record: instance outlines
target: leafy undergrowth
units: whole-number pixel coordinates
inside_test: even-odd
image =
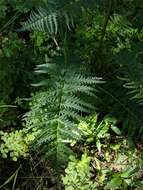
[[[82,140],[75,144],[73,148],[78,150],[78,157],[80,149],[82,155],[81,158],[77,159],[74,156],[70,157],[70,161],[65,171],[65,176],[62,176],[62,180],[65,186],[65,190],[75,190],[110,189],[135,189],[141,190],[143,186],[143,172],[142,147],[138,145],[138,148],[129,140],[122,136],[119,129],[115,125],[115,119],[111,118],[105,118],[102,122],[97,122],[97,116],[91,116],[80,122],[78,126],[82,129],[83,133]]]
[[[0,97],[0,189],[9,190],[124,190],[143,190],[143,93],[143,24],[142,20],[143,0],[60,0],[19,0],[0,0]]]
[[[14,180],[14,185],[17,190],[19,189],[17,188],[24,189],[28,188],[35,189],[38,185],[40,189],[45,189],[56,190],[60,188],[67,190],[102,190],[111,189],[116,190],[129,189],[142,190],[143,182],[143,147],[139,144],[135,144],[129,139],[122,135],[121,131],[117,126],[117,122],[115,118],[107,116],[100,121],[97,114],[94,114],[81,119],[77,123],[77,130],[75,131],[79,137],[78,140],[69,140],[69,146],[75,154],[69,156],[69,161],[64,167],[66,167],[65,171],[58,176],[56,172],[49,166],[49,161],[45,161],[41,156],[36,154],[31,157],[29,150],[32,141],[39,133],[35,131],[24,135],[25,129],[9,133],[1,133],[3,142],[0,151],[3,157],[18,162],[13,162],[12,167],[15,171],[8,180],[4,183],[2,187],[9,187]],[[62,181],[57,182],[57,179]]]

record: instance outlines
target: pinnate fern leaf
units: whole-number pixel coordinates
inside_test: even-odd
[[[48,81],[47,79],[43,80],[38,86],[44,86],[48,89],[43,92],[38,92],[35,96],[34,94],[31,107],[31,111],[27,113],[26,118],[26,124],[28,129],[36,128],[42,130],[34,144],[36,148],[39,147],[42,152],[51,160],[54,158],[54,162],[57,163],[57,167],[59,166],[59,162],[63,160],[64,162],[68,156],[68,152],[71,153],[68,142],[71,140],[78,139],[79,137],[79,129],[77,129],[75,121],[80,118],[82,113],[88,114],[95,109],[93,105],[85,100],[81,98],[83,93],[87,95],[94,96],[96,92],[95,89],[96,83],[102,83],[101,79],[89,77],[82,76],[81,74],[77,74],[77,72],[72,72],[66,68],[62,69],[55,71],[58,72],[57,80],[52,82],[49,89]],[[40,70],[39,74],[49,72],[49,76],[51,72],[50,69],[47,65],[43,65],[45,66],[38,67],[36,71]],[[48,148],[45,150],[45,146]]]

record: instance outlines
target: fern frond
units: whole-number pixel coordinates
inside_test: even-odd
[[[77,129],[75,121],[81,117],[81,113],[85,113],[88,114],[94,110],[94,106],[90,104],[87,100],[82,99],[82,94],[91,95],[89,96],[95,97],[96,92],[95,87],[96,83],[101,82],[101,80],[97,78],[91,79],[93,78],[83,76],[72,71],[67,68],[62,68],[55,70],[50,69],[47,65],[42,65],[36,69],[38,74],[44,74],[45,78],[46,71],[50,79],[52,74],[56,76],[51,84],[53,90],[47,89],[46,91],[37,93],[33,98],[33,102],[31,106],[31,111],[27,115],[27,129],[28,127],[31,131],[31,127],[41,129],[41,134],[37,138],[37,142],[33,143],[37,146],[35,147],[39,146],[41,151],[44,151],[42,147],[46,144],[47,145],[46,156],[54,155],[55,163],[57,163],[57,167],[59,164],[59,158],[64,161],[68,153],[69,147],[68,142],[74,139],[79,138],[79,129]],[[47,79],[46,79],[41,82],[36,86],[42,85],[46,88],[49,84]],[[56,71],[56,74],[52,73]],[[53,159],[52,157],[48,159]],[[47,148],[50,147],[50,149]],[[64,150],[61,149],[64,148]]]
[[[132,100],[136,100],[137,103],[142,104],[143,104],[143,81],[139,80],[141,81],[132,81],[131,79],[127,78],[123,78],[121,79],[125,81],[125,84],[123,86],[128,89],[129,89],[129,90],[128,94],[132,96],[131,97],[130,99]]]
[[[109,24],[107,30],[108,31],[110,31],[114,36],[114,34],[118,34],[119,36],[126,37],[133,37],[137,32],[137,30],[133,28],[131,24],[124,16],[116,14],[114,14],[110,19]]]
[[[121,70],[123,77],[120,77],[118,78],[124,82],[123,86],[127,89],[128,89],[128,94],[130,99],[135,101],[140,104],[142,104],[143,102],[143,77],[142,73],[143,69],[143,66],[140,59],[138,55],[140,53],[138,52],[134,54],[127,52],[125,52],[125,56],[129,59],[124,61],[127,61],[131,64],[126,64],[122,70]],[[124,56],[123,57],[124,59]]]
[[[39,7],[36,12],[32,12],[27,22],[24,23],[22,29],[25,30],[36,30],[44,32],[48,32],[49,35],[54,36],[57,34],[59,26],[61,23],[65,22],[68,28],[70,29],[70,28],[73,24],[73,20],[72,16],[67,10],[67,12],[63,9],[61,8],[57,9],[53,9],[53,7],[49,7],[46,9]],[[69,5],[70,5],[70,1],[66,4]]]
[[[52,12],[48,13],[47,12],[45,9],[41,8],[37,9],[37,12],[33,12],[32,10],[30,17],[26,23],[24,23],[23,28],[25,30],[38,30],[43,32],[47,32],[51,35],[55,35],[57,34],[58,24],[57,20],[58,14],[57,16],[56,12],[50,13]]]
[[[52,1],[48,1],[47,6],[46,4],[44,8],[42,7],[38,8],[36,12],[32,11],[30,16],[27,22],[24,23],[22,29],[25,30],[37,30],[41,31],[46,32],[53,37],[58,33],[59,28],[63,28],[65,24],[69,30],[74,26],[75,17],[77,21],[78,18],[79,19],[82,14],[82,10],[85,9],[92,8],[97,4],[92,0],[89,1],[85,0],[78,0],[80,1],[71,0],[65,1],[67,0],[62,1],[56,0],[54,2]]]

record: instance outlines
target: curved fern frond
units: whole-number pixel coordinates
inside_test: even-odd
[[[136,101],[137,103],[142,104],[143,102],[143,77],[142,73],[143,69],[143,66],[138,56],[138,52],[137,51],[136,55],[128,54],[128,58],[130,62],[130,66],[126,65],[125,66],[122,70],[124,77],[120,77],[121,80],[124,81],[124,85],[123,85],[127,90],[128,88],[128,94],[132,100]]]
[[[136,100],[137,103],[142,104],[143,104],[143,81],[139,80],[141,81],[132,81],[131,79],[127,78],[120,78],[125,81],[125,84],[123,86],[128,89],[129,89],[129,90],[128,94],[132,97],[129,99],[133,100]]]
[[[47,32],[51,35],[53,36],[57,34],[58,26],[57,17],[59,17],[59,16],[56,12],[50,13],[52,12],[48,13],[45,9],[42,8],[37,9],[37,12],[32,11],[30,16],[27,22],[25,24],[24,22],[23,29],[26,30],[38,30],[43,32]]]
[[[69,1],[63,0],[64,1],[55,0],[54,2],[52,1],[48,1],[48,2],[43,9],[43,7],[38,8],[37,11],[32,11],[30,16],[27,22],[24,23],[22,29],[25,30],[37,30],[41,31],[46,32],[53,37],[57,34],[59,27],[60,29],[63,28],[65,24],[69,30],[74,26],[74,22],[75,18],[78,19],[79,19],[82,13],[83,9],[85,9],[93,7],[96,3],[92,0],[78,0],[80,1],[72,0],[67,0]]]

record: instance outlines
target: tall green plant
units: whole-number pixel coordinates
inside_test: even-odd
[[[54,64],[50,64],[46,63],[48,64],[39,65],[36,72],[45,75],[46,79],[34,85],[37,86],[44,86],[44,91],[40,92],[33,96],[31,104],[31,111],[26,114],[26,125],[29,130],[33,129],[31,128],[41,129],[41,132],[34,145],[41,147],[40,149],[45,155],[48,158],[53,162],[55,166],[59,167],[62,162],[68,159],[68,156],[71,152],[68,146],[68,142],[72,139],[78,138],[78,133],[76,133],[77,129],[75,123],[77,119],[84,113],[89,114],[93,109],[94,111],[94,106],[85,99],[81,97],[87,95],[95,98],[96,92],[94,85],[98,83],[102,83],[99,78],[86,77],[71,69],[67,68],[62,68],[62,66],[55,66]]]

